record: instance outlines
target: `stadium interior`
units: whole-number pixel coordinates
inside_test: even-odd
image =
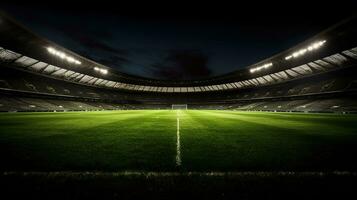
[[[8,182],[7,176],[21,183],[22,179],[8,167],[33,171],[59,171],[85,173],[82,178],[91,173],[103,173],[116,167],[127,170],[137,178],[136,169],[160,171],[159,166],[170,173],[188,172],[188,177],[200,177],[194,182],[190,182],[184,190],[194,189],[207,191],[212,189],[206,185],[205,175],[190,171],[205,169],[210,176],[215,176],[214,172],[241,168],[227,161],[226,166],[218,166],[219,158],[238,159],[232,157],[242,151],[247,152],[243,167],[254,169],[230,178],[217,179],[212,180],[215,190],[227,189],[231,192],[237,190],[232,185],[233,180],[248,176],[248,183],[239,182],[239,191],[253,187],[256,176],[249,174],[256,169],[263,171],[272,170],[268,174],[283,171],[279,176],[293,176],[295,168],[299,172],[309,170],[313,173],[317,170],[320,175],[310,177],[306,175],[312,185],[316,183],[321,191],[326,189],[323,180],[316,178],[327,171],[348,176],[348,182],[338,179],[346,189],[350,187],[349,181],[355,183],[357,164],[354,159],[347,156],[338,157],[344,146],[348,156],[356,152],[352,145],[357,144],[355,135],[356,127],[347,123],[353,124],[357,113],[357,18],[353,17],[336,24],[308,39],[279,53],[253,64],[229,73],[207,78],[187,80],[164,80],[130,75],[80,55],[58,44],[36,34],[5,13],[0,13],[0,116],[2,123],[0,141],[2,145],[0,151],[9,153],[8,163],[0,168],[5,171],[1,176],[3,185]],[[228,141],[234,141],[240,144],[249,140],[249,133],[240,139],[227,139],[231,133],[218,132],[226,128],[217,123],[216,127],[208,126],[216,120],[199,118],[208,110],[213,111],[206,116],[213,115],[227,117],[220,123],[231,127],[226,130],[245,135],[244,128],[255,131],[259,136],[265,130],[275,138],[285,138],[284,133],[300,131],[304,136],[294,136],[290,146],[284,146],[284,139],[279,139],[271,143],[265,143],[261,140],[251,142],[237,152],[233,145],[208,142],[192,133],[184,135],[186,130],[219,134]],[[77,136],[78,132],[67,137],[61,135],[78,129],[74,124],[67,127],[60,121],[52,121],[58,130],[53,130],[45,124],[36,121],[36,116],[51,124],[52,118],[44,114],[65,113],[75,117],[75,113],[84,113],[81,118],[73,118],[74,122],[85,120],[94,123],[102,118],[91,116],[98,111],[104,115],[113,115],[113,119],[125,116],[125,112],[130,111],[128,119],[115,121],[104,121],[99,126],[82,128],[85,138]],[[173,191],[170,184],[177,181],[184,186],[186,178],[166,180],[167,174],[162,175],[164,180],[152,181],[156,172],[139,180],[122,182],[123,188],[119,193],[136,192],[135,187],[146,187],[144,195],[153,191]],[[124,141],[132,141],[122,145],[129,149],[128,154],[114,160],[110,153],[114,148],[114,139],[103,142],[104,147],[92,139],[88,132],[99,133],[105,138],[111,134],[110,130],[143,134],[134,139],[133,135],[120,137]],[[258,190],[266,192],[271,187],[288,187],[289,181],[283,178],[271,180],[272,175],[258,175],[270,179],[259,182]],[[259,122],[260,116],[253,122],[230,122],[236,116],[232,114],[223,115],[221,111],[242,113],[241,116],[251,118],[259,113],[274,120],[275,125],[268,122]],[[274,118],[275,113],[286,114],[296,118],[290,127],[278,128],[280,122],[284,125],[284,115]],[[25,132],[31,137],[38,133],[51,134],[44,142],[35,138],[21,140],[20,133]],[[153,163],[144,159],[140,153],[151,155],[153,159],[162,159],[172,151],[176,155],[166,161]],[[158,148],[163,141],[169,141],[172,148],[166,151],[164,144],[157,155],[149,148]],[[205,151],[194,150],[186,152],[179,147],[188,148],[186,144],[200,145]],[[347,131],[345,141],[338,135],[335,140],[328,137],[339,132],[336,128]],[[140,123],[128,120],[136,115],[151,116]],[[157,118],[170,124],[170,126],[146,124]],[[278,152],[286,152],[297,156],[292,158],[288,156],[274,160]],[[187,110],[186,114],[178,111],[170,115],[159,114],[163,110]],[[161,132],[161,128],[172,132],[174,137],[167,139]],[[328,136],[320,140],[320,130],[325,124]],[[273,151],[270,165],[262,152]],[[211,148],[218,154],[209,159],[204,157]],[[108,174],[91,174],[87,180],[99,175],[103,183]],[[25,131],[30,123],[35,123],[34,133]],[[113,159],[113,163],[98,157],[96,153],[103,151],[102,157]],[[301,179],[297,179],[294,186],[304,187]],[[96,186],[84,184],[87,193]],[[154,112],[154,114],[136,114],[140,110]],[[21,120],[33,114],[35,118],[26,122]],[[298,124],[303,120],[299,114],[306,116],[306,125]],[[156,187],[167,182],[171,183],[164,189]],[[103,191],[113,190],[115,183],[110,183],[110,189],[104,187]],[[61,143],[70,137],[76,137],[67,144]],[[206,137],[219,142],[218,135]],[[42,156],[48,147],[51,156]],[[29,164],[29,168],[21,166],[17,162]],[[212,196],[216,199],[223,199],[222,194],[218,192],[220,196]],[[315,137],[307,136],[307,132],[319,135]],[[89,168],[83,167],[85,172],[78,170],[87,163]],[[78,155],[81,153],[90,159],[86,160]],[[272,166],[282,166],[282,168],[270,170]],[[326,164],[319,173],[320,163]],[[200,140],[190,143],[188,138]],[[41,187],[46,187],[46,182],[40,182]],[[146,134],[150,135],[150,139],[141,137]],[[129,159],[136,156],[140,157],[134,161]],[[77,182],[70,179],[72,187]],[[52,187],[47,190],[48,194],[53,192]],[[311,192],[307,185],[303,190]],[[321,194],[315,191],[313,198]],[[250,194],[255,193],[253,189],[248,189]],[[24,129],[15,129],[20,124]],[[38,146],[33,147],[29,146],[32,142]],[[307,150],[298,148],[298,143]],[[27,188],[32,183],[24,182]],[[200,184],[206,189],[197,189]],[[264,123],[261,129],[257,123]],[[223,183],[220,188],[214,184]],[[319,123],[316,127],[308,124]],[[256,157],[265,162],[255,161]],[[190,128],[185,127],[185,123],[190,124]],[[83,140],[86,146],[81,149]],[[331,161],[337,158],[338,164]],[[132,122],[134,128],[128,128]],[[6,135],[12,131],[15,135]],[[215,160],[214,165],[208,160]],[[214,166],[209,171],[207,166]],[[64,176],[72,178],[73,174]],[[79,154],[71,155],[78,150]],[[199,121],[197,126],[192,123]],[[183,158],[181,167],[181,152]],[[14,120],[9,119],[13,114]],[[152,136],[157,132],[159,136]],[[123,176],[116,174],[116,178]],[[79,162],[73,163],[76,158]],[[217,148],[221,145],[223,150]],[[52,161],[52,157],[58,160]]]
[[[227,109],[277,111],[292,112],[355,112],[357,108],[354,100],[357,84],[356,70],[357,48],[355,37],[354,20],[341,23],[292,48],[244,69],[221,76],[202,80],[182,81],[165,81],[129,76],[74,54],[67,50],[45,40],[24,29],[9,19],[6,23],[6,31],[2,31],[1,36],[6,42],[0,50],[0,57],[2,70],[0,82],[1,97],[0,104],[0,111],[53,111],[137,109],[151,109],[170,108],[172,104],[183,103],[194,109]],[[53,46],[81,60],[81,66],[75,69],[65,60],[53,58],[43,58],[40,51],[56,51]],[[306,48],[316,49],[319,53],[299,57],[297,52],[310,51]],[[288,59],[288,55],[295,52],[296,56]],[[99,69],[103,69],[105,73],[96,73]],[[23,37],[27,42],[17,40]],[[263,64],[271,63],[272,67]]]

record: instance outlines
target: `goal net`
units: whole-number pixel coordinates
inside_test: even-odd
[[[187,110],[187,104],[172,104],[172,110]]]

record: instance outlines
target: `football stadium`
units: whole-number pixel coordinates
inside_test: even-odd
[[[104,197],[117,199],[154,197],[160,199],[184,197],[189,194],[195,197],[213,198],[262,196],[274,198],[286,195],[292,198],[319,198],[322,193],[328,196],[351,195],[357,182],[357,17],[350,17],[330,25],[312,36],[270,56],[228,73],[197,79],[185,78],[161,79],[126,73],[94,58],[83,54],[39,34],[8,13],[2,12],[0,18],[0,126],[1,188],[5,194],[54,198]],[[277,196],[269,196],[273,190]]]

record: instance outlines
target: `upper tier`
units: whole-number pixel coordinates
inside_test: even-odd
[[[63,78],[67,80],[88,84],[92,84],[120,89],[159,92],[198,92],[237,89],[269,84],[306,75],[313,73],[318,73],[338,67],[343,67],[356,60],[357,56],[356,50],[357,42],[357,22],[356,18],[352,18],[335,25],[311,38],[285,51],[240,70],[228,74],[207,79],[197,80],[175,80],[175,81],[151,79],[125,74],[116,70],[90,60],[41,37],[35,34],[4,14],[1,14],[0,38],[1,36],[1,57],[2,62],[11,62],[22,68],[44,74]],[[107,70],[107,73],[101,73],[97,69]]]

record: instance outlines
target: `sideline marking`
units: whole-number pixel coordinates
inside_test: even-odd
[[[176,151],[176,164],[177,166],[181,166],[182,163],[181,158],[181,152],[180,148],[181,150],[180,143],[180,121],[178,112],[180,111],[175,112],[177,113],[177,139],[176,148],[177,146]]]
[[[226,171],[228,172],[216,171],[201,172],[195,171],[180,172],[176,172],[168,171],[170,172],[160,171],[122,171],[114,172],[92,171],[51,171],[47,172],[43,171],[5,171],[0,173],[0,177],[9,176],[21,176],[26,177],[37,176],[58,177],[62,177],[66,176],[75,178],[76,176],[83,177],[89,177],[112,176],[134,176],[157,177],[174,177],[178,176],[187,177],[197,176],[214,177],[262,177],[260,178],[269,177],[273,177],[277,176],[286,177],[321,177],[338,176],[357,177],[357,171],[332,171],[328,172],[324,171]]]

